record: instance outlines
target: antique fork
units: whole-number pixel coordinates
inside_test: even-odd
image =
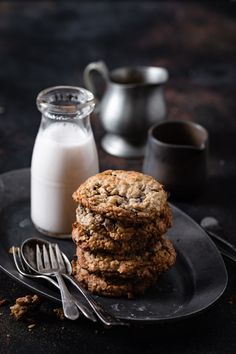
[[[46,280],[59,289],[60,289],[58,283],[55,281],[49,276],[41,274],[37,274],[32,271],[30,267],[26,264],[22,258],[20,250],[20,248],[18,247],[13,246],[12,249],[13,258],[17,271],[23,276],[34,279],[41,279],[39,278]],[[74,301],[78,308],[84,316],[94,322],[98,322],[95,316],[91,310],[86,306],[85,306],[81,303],[81,299],[77,299],[77,294],[73,294],[72,296]]]
[[[36,248],[36,258],[37,270],[42,274],[49,275],[53,275],[56,277],[58,284],[60,288],[62,303],[62,305],[65,317],[70,318],[68,319],[74,320],[79,317],[79,312],[77,307],[62,277],[61,273],[65,268],[58,264],[51,244],[49,244],[49,253],[44,243],[43,246],[43,255],[38,244],[37,243]]]
[[[49,243],[49,255],[45,243],[43,246],[43,254],[41,253],[40,248],[38,244],[36,244],[36,259],[37,267],[39,272],[43,271],[44,274],[51,275],[56,272],[56,274],[63,275],[66,279],[70,280],[72,284],[76,286],[76,287],[84,297],[87,301],[100,320],[107,326],[119,325],[123,325],[127,326],[129,324],[123,322],[106,311],[100,304],[95,301],[85,289],[71,277],[71,266],[69,261],[64,254],[62,254],[57,244],[53,245]],[[51,261],[52,267],[50,267],[50,259]],[[55,249],[55,254],[53,249],[53,248]]]

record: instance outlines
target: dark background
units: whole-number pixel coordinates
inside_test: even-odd
[[[38,92],[47,87],[60,84],[83,86],[82,73],[85,66],[92,61],[103,59],[110,68],[127,65],[151,65],[164,66],[169,70],[170,78],[165,88],[169,119],[183,119],[198,122],[208,128],[210,139],[209,177],[206,190],[194,200],[186,202],[172,200],[198,222],[204,216],[211,215],[218,218],[224,229],[225,238],[236,244],[235,203],[236,164],[235,71],[235,47],[236,39],[235,6],[233,2],[152,2],[138,1],[134,2],[48,1],[0,1],[0,173],[29,166],[34,141],[40,122],[40,115],[36,108],[35,99]],[[45,301],[35,328],[29,333],[26,323],[15,321],[10,315],[9,305],[13,304],[16,298],[29,292],[0,272],[0,297],[8,300],[8,305],[0,307],[0,353],[57,353],[61,352],[100,353],[232,353],[236,352],[236,265],[226,260],[229,277],[229,284],[222,298],[206,312],[192,319],[172,324],[123,328],[105,329],[100,325],[94,325],[82,320],[74,322],[56,320],[52,310],[55,305]],[[107,154],[99,147],[103,132],[98,116],[93,115],[92,122],[99,153],[101,171],[107,168],[120,168],[142,170],[142,159],[132,160],[118,159]]]

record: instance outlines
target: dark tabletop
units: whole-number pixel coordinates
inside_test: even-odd
[[[169,119],[183,119],[198,122],[208,129],[210,138],[209,177],[206,190],[198,197],[187,202],[171,200],[198,222],[205,216],[211,215],[218,218],[224,229],[224,237],[236,245],[235,198],[236,169],[235,66],[236,23],[233,14],[235,7],[232,2],[219,3],[155,2],[66,2],[39,1],[25,2],[1,1],[0,6],[0,173],[29,166],[35,137],[40,123],[40,115],[35,106],[35,98],[38,92],[44,88],[60,84],[83,86],[82,77],[83,69],[89,62],[102,59],[111,68],[127,65],[151,65],[164,66],[169,70],[170,78],[165,88]],[[11,316],[9,308],[17,297],[26,295],[29,291],[0,272],[0,299],[7,299],[9,304],[0,307],[0,353],[60,353],[64,352],[93,353],[187,353],[236,353],[236,264],[225,260],[229,276],[228,288],[218,302],[205,312],[191,319],[171,324],[106,329],[101,325],[93,325],[82,319],[75,322],[57,320],[52,311],[55,305],[46,300],[43,304],[34,329],[30,332],[25,322],[16,322]],[[99,153],[101,171],[107,168],[142,169],[142,159],[123,159],[110,156],[101,149],[100,140],[104,133],[98,117],[94,114],[92,122]]]

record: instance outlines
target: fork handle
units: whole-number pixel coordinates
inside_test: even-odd
[[[97,322],[97,318],[94,313],[91,307],[92,306],[86,306],[80,302],[82,301],[79,298],[78,294],[71,292],[71,293],[73,300],[77,306],[80,311],[85,317],[93,322]]]
[[[76,320],[79,316],[79,312],[77,307],[74,301],[72,296],[68,290],[62,276],[59,273],[55,273],[56,278],[60,289],[61,295],[62,305],[65,317],[71,320]]]
[[[96,317],[93,312],[91,308],[82,304],[79,298],[78,299],[78,294],[71,292],[71,293],[73,300],[78,308],[85,317],[94,322],[98,321],[97,320]],[[60,289],[58,282],[54,281],[50,276],[42,275],[40,277],[48,281],[52,284],[57,288]]]
[[[75,281],[73,277],[67,274],[63,274],[63,276],[71,282],[81,293],[87,301],[94,311],[98,317],[106,326],[121,325],[128,325],[128,323],[125,323],[120,320],[105,310],[104,309],[101,304],[96,302],[90,295],[80,284]]]

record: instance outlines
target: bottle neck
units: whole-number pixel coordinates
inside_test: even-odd
[[[94,109],[95,103],[93,94],[87,90],[78,87],[68,86],[56,86],[44,90],[39,93],[37,97],[36,103],[38,108],[44,116],[50,119],[55,120],[61,120],[82,119],[87,116],[89,116]]]

